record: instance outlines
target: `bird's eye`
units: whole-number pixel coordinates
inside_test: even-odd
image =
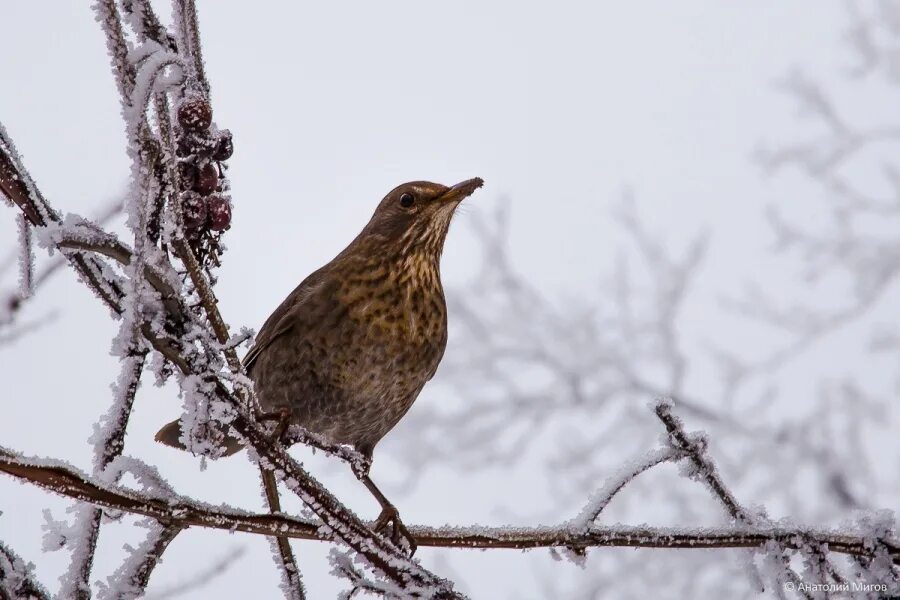
[[[408,208],[412,206],[414,202],[414,196],[407,192],[400,195],[400,205],[405,208]]]

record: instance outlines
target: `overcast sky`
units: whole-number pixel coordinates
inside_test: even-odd
[[[339,252],[364,224],[385,192],[405,180],[426,179],[448,184],[479,175],[485,182],[451,232],[443,264],[445,282],[464,282],[479,254],[464,221],[473,213],[489,214],[504,200],[511,209],[511,252],[516,265],[536,286],[561,296],[596,292],[598,276],[611,262],[617,234],[608,214],[627,187],[633,191],[639,210],[669,241],[684,242],[704,227],[713,233],[708,277],[724,288],[745,278],[766,243],[761,208],[802,188],[796,180],[764,178],[750,156],[761,141],[785,139],[797,125],[789,103],[772,84],[796,64],[825,75],[839,70],[843,3],[808,0],[793,2],[475,2],[284,3],[200,2],[200,22],[217,123],[234,133],[235,151],[230,171],[235,209],[218,291],[229,324],[256,327],[303,277]],[[123,192],[128,174],[123,125],[100,29],[84,1],[4,2],[0,60],[0,116],[46,196],[59,210],[88,214]],[[86,469],[91,463],[86,439],[97,416],[105,410],[116,365],[107,352],[117,326],[69,272],[62,272],[26,310],[25,320],[59,311],[52,328],[0,349],[4,405],[0,444],[27,452],[65,458]],[[159,391],[146,381],[125,450],[157,464],[180,489],[207,500],[260,506],[252,469],[242,457],[197,473],[197,461],[152,444],[152,433],[181,409],[171,387]],[[217,556],[236,545],[249,549],[237,568],[205,590],[210,596],[247,597],[261,577],[269,590],[276,577],[265,540],[190,530],[174,543],[151,588],[180,580],[201,563],[197,555]],[[492,511],[520,481],[502,481],[473,487],[465,474],[444,472],[440,482],[420,486],[397,501],[407,522],[435,524],[497,521]],[[65,504],[4,477],[0,483],[0,537],[38,564],[38,574],[53,586],[68,556],[40,554],[40,508],[51,505],[59,516]],[[513,581],[523,567],[516,554],[458,560],[452,573],[434,553],[422,552],[423,560],[479,597],[524,597]],[[376,508],[347,472],[331,466],[323,477],[363,515],[375,517]],[[335,590],[318,546],[298,544],[301,567],[313,591]],[[390,435],[373,472],[390,492]],[[0,221],[0,253],[13,246],[12,209]],[[101,534],[105,549],[138,537],[109,526]],[[119,554],[101,551],[101,564],[109,569]],[[445,492],[461,486],[470,490],[462,498]],[[478,563],[491,565],[493,572],[476,575]],[[428,387],[418,402],[429,402]]]

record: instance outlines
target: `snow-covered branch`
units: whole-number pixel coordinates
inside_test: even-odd
[[[691,436],[686,433],[681,422],[672,412],[672,404],[668,401],[659,401],[654,408],[655,412],[666,428],[672,445],[675,449],[687,455],[694,466],[690,476],[705,483],[714,495],[719,499],[733,519],[739,522],[746,523],[753,522],[752,516],[740,505],[730,490],[723,482],[714,464],[706,454],[706,442],[704,438],[699,436]]]
[[[619,547],[674,548],[760,548],[773,541],[790,548],[798,548],[809,540],[827,546],[830,552],[873,558],[881,546],[896,563],[900,565],[900,544],[893,538],[875,538],[871,532],[846,530],[819,530],[812,528],[767,526],[761,527],[687,528],[612,526],[607,527],[592,525],[586,528],[578,521],[554,526],[518,527],[449,526],[441,527],[410,526],[410,531],[420,547],[507,549]],[[28,459],[6,450],[0,452],[0,470],[64,496],[106,508],[151,517],[159,521],[182,527],[201,527],[271,536],[282,535],[296,539],[335,541],[335,533],[318,522],[282,515],[250,513],[239,510],[210,505],[179,496],[155,496],[93,479],[71,467],[54,461]]]
[[[27,563],[9,547],[0,541],[0,597],[4,600],[49,600],[51,596],[41,584],[34,578],[33,565]]]
[[[110,577],[106,583],[101,589],[99,596],[101,600],[130,600],[143,597],[151,575],[168,546],[183,529],[179,524],[155,522],[149,526],[147,536],[142,544],[138,547],[133,549],[130,555]]]

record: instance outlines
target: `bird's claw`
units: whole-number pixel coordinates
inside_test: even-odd
[[[269,438],[269,443],[273,445],[278,442],[282,442],[287,431],[288,426],[290,422],[291,412],[288,408],[283,407],[272,411],[266,412],[262,412],[257,415],[257,420],[261,422],[270,421],[276,421],[276,425]]]
[[[400,518],[398,510],[392,504],[383,508],[374,525],[374,530],[379,533],[382,533],[390,527],[390,539],[394,545],[402,549],[408,550],[411,557],[414,554],[417,548],[415,540]]]

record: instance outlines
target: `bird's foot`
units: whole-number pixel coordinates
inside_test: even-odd
[[[387,505],[382,510],[374,525],[374,530],[379,533],[390,531],[390,539],[397,547],[408,551],[410,556],[414,554],[417,548],[415,540],[400,518],[398,510],[392,505]]]
[[[261,422],[270,421],[276,421],[276,425],[269,438],[269,443],[273,444],[284,441],[284,436],[290,422],[291,412],[289,408],[283,407],[273,411],[265,412],[261,412],[257,414],[257,420]]]

